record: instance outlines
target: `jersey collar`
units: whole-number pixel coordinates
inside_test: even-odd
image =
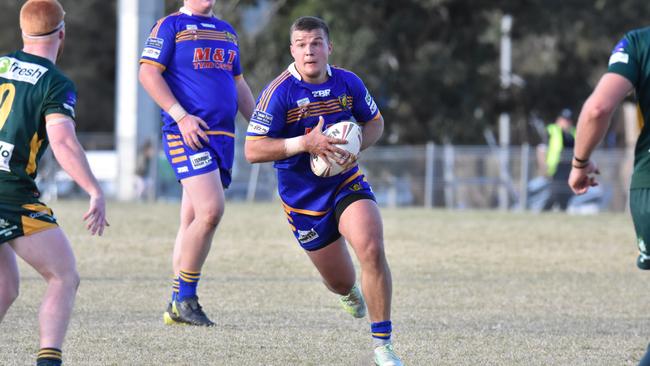
[[[293,77],[295,77],[297,80],[302,81],[302,77],[301,76],[297,70],[294,62],[289,65],[287,69]],[[331,68],[329,64],[327,64],[327,72],[328,76],[332,77],[332,73]]]
[[[183,6],[183,7],[180,8],[179,11],[180,12],[184,14],[189,16],[193,16],[193,14],[190,10]],[[214,17],[214,13],[211,12],[210,16],[208,17]],[[199,16],[201,15],[196,15]],[[203,17],[205,16],[200,16]]]

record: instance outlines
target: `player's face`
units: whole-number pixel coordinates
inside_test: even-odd
[[[184,6],[194,13],[199,15],[208,16],[212,13],[212,9],[215,3],[215,0],[185,0]]]
[[[332,50],[332,47],[325,33],[322,29],[314,29],[316,30],[304,31],[297,30],[292,33],[290,49],[295,62],[296,69],[300,74],[305,82],[316,84],[322,83],[327,80],[327,70],[328,58]]]

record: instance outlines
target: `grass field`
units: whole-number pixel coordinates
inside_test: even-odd
[[[403,209],[383,210],[386,244],[394,281],[394,344],[407,365],[636,365],[650,339],[647,273],[636,270],[633,228],[627,214],[580,216]],[[64,351],[67,365],[371,365],[368,319],[355,320],[338,308],[336,297],[324,289],[314,268],[292,238],[279,204],[257,205],[229,204],[204,270],[199,292],[204,308],[218,324],[218,328],[164,327],[161,316],[169,296],[171,248],[177,225],[177,204],[109,204],[111,226],[102,239],[86,235],[81,224],[85,202],[57,202],[52,205],[75,248],[82,281]],[[22,265],[21,295],[0,326],[0,365],[32,365],[38,347],[36,313],[45,284],[32,269]]]

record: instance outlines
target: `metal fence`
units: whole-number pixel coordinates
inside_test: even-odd
[[[527,145],[510,147],[505,149],[487,146],[429,145],[371,147],[360,155],[360,166],[372,186],[379,204],[385,207],[410,206],[435,207],[454,209],[485,209],[540,210],[549,193],[550,181],[544,178],[536,149]],[[569,209],[575,211],[624,211],[627,206],[627,189],[632,168],[632,152],[621,149],[602,149],[596,151],[593,156],[600,166],[599,186],[592,189],[588,195],[572,198]],[[270,163],[250,165],[243,157],[243,140],[237,146],[232,186],[226,191],[227,200],[266,201],[277,200],[275,171]],[[52,158],[46,156],[39,168],[39,184],[46,199],[72,197],[82,193],[58,167]],[[113,150],[88,151],[92,167],[110,197],[114,193],[117,170],[117,158]],[[179,200],[181,190],[162,152],[157,159],[156,177],[151,185],[157,199]],[[572,156],[568,153],[562,158],[569,161]]]

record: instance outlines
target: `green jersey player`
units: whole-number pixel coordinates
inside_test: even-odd
[[[598,184],[594,176],[599,171],[594,162],[590,160],[591,153],[603,138],[607,130],[612,114],[628,93],[635,92],[643,122],[650,119],[650,27],[631,31],[624,36],[614,48],[609,60],[608,72],[603,75],[592,94],[585,103],[579,117],[574,148],[573,166],[569,178],[569,185],[576,194],[584,194],[590,187]],[[630,188],[630,210],[636,231],[639,253],[637,264],[640,269],[646,270],[650,269],[650,252],[646,243],[650,240],[650,127],[643,123],[636,145],[634,168]],[[641,366],[650,366],[650,354],[646,354],[641,361]]]
[[[61,348],[70,318],[79,280],[73,252],[66,236],[58,226],[52,210],[39,201],[40,194],[35,183],[39,160],[49,143],[62,168],[90,195],[90,207],[84,218],[91,233],[101,235],[107,223],[105,217],[105,203],[102,191],[90,169],[83,150],[76,138],[74,127],[76,93],[73,83],[58,70],[54,63],[62,48],[65,35],[63,7],[55,0],[28,0],[21,9],[20,20],[24,46],[22,50],[0,57],[0,322],[18,295],[19,277],[16,255],[20,257],[40,273],[48,284],[39,313],[40,337],[40,350],[37,356],[36,365],[62,365]]]

